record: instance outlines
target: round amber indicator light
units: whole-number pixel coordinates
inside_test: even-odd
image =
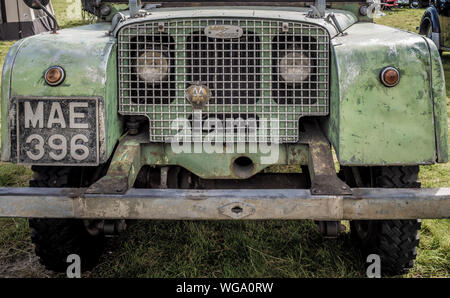
[[[65,77],[65,73],[63,69],[61,67],[57,66],[51,66],[45,73],[45,80],[48,85],[52,86],[56,86],[60,84],[64,81]]]
[[[388,87],[393,87],[397,85],[399,83],[400,77],[399,71],[396,68],[392,67],[388,67],[384,69],[383,69],[381,73],[381,80],[384,85]]]

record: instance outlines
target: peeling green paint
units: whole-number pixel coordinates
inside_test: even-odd
[[[131,137],[126,136],[119,144],[108,169],[107,174],[98,181],[88,188],[87,193],[123,193],[133,186],[137,176],[142,166],[141,159],[141,147],[139,142]]]
[[[117,113],[117,75],[115,39],[107,34],[110,24],[105,22],[97,24],[61,30],[56,34],[43,34],[24,39],[21,44],[20,49],[12,49],[4,64],[14,63],[12,70],[5,72],[4,79],[11,72],[11,80],[3,80],[3,89],[10,88],[10,93],[4,92],[2,102],[4,113],[9,110],[10,118],[14,118],[15,114],[11,109],[13,105],[11,99],[15,96],[78,97],[100,97],[104,99],[104,107],[99,113],[99,121],[103,121],[105,129],[100,135],[101,162],[106,162],[113,151],[121,132],[121,122]],[[50,87],[45,82],[43,76],[47,68],[56,65],[65,69],[66,79],[62,84],[56,87]],[[6,149],[11,146],[8,138],[12,133],[7,122],[8,117],[2,117],[2,147]],[[13,160],[14,156],[4,155],[3,160]],[[14,62],[13,52],[17,52]]]
[[[170,165],[180,166],[190,171],[200,177],[206,179],[240,179],[232,169],[233,162],[237,157],[245,156],[249,158],[253,161],[254,165],[253,175],[272,165],[308,165],[308,146],[301,144],[290,145],[286,144],[282,144],[278,147],[279,151],[278,160],[270,164],[265,164],[261,163],[261,157],[266,156],[259,153],[249,153],[249,145],[245,146],[245,153],[218,153],[207,154],[185,153],[174,153],[170,144],[156,144],[142,144],[142,164],[163,166]]]
[[[4,161],[8,161],[11,154],[9,129],[11,121],[13,121],[10,116],[11,112],[9,104],[10,92],[10,87],[11,75],[14,64],[15,58],[19,49],[24,40],[20,40],[13,45],[9,51],[5,59],[3,67],[2,77],[1,108],[1,116],[2,126],[1,124],[2,160]]]
[[[113,152],[118,140],[123,132],[123,128],[122,121],[118,113],[118,87],[117,64],[117,52],[116,45],[114,45],[111,51],[108,63],[107,70],[106,89],[105,87],[106,101],[105,113],[106,133],[105,139],[106,147],[106,158],[109,158]]]
[[[448,142],[448,121],[446,99],[446,90],[445,77],[442,62],[437,48],[432,40],[426,39],[430,48],[431,58],[431,80],[430,80],[434,105],[434,119],[436,134],[437,156],[437,161],[441,163],[445,163],[449,161],[448,152],[449,147]]]
[[[429,82],[430,68],[430,53],[427,44],[421,36],[392,28],[370,23],[358,23],[349,28],[346,36],[340,36],[332,39],[333,54],[337,72],[332,71],[331,112],[328,130],[329,137],[336,149],[339,161],[343,165],[386,165],[431,164],[436,161],[436,148],[434,128],[432,92]],[[391,88],[383,86],[379,78],[380,72],[386,66],[393,66],[399,69],[401,74],[400,84]],[[339,83],[339,90],[335,89]]]
[[[448,161],[447,126],[443,70],[435,48],[421,36],[395,29],[370,23],[355,23],[358,17],[354,4],[349,11],[334,11],[346,30],[346,35],[333,37],[338,33],[332,24],[323,20],[305,19],[306,8],[277,9],[277,17],[318,23],[326,27],[332,37],[330,81],[330,112],[327,130],[328,136],[335,149],[342,165],[387,165],[428,164]],[[101,162],[105,162],[112,154],[123,129],[122,120],[117,112],[118,106],[116,39],[106,33],[111,28],[108,22],[64,30],[55,34],[43,34],[22,40],[12,48],[5,62],[3,75],[2,98],[2,158],[10,161],[11,133],[9,129],[14,121],[14,110],[9,98],[13,96],[52,96],[56,97],[77,96],[101,96],[105,101],[100,117],[100,121],[104,121],[105,132],[103,136],[104,154]],[[143,144],[142,163],[154,165],[180,165],[205,178],[219,177],[236,178],[230,168],[230,163],[238,154],[174,154],[168,145],[154,144]],[[48,87],[43,80],[44,71],[51,65],[59,65],[66,69],[67,75],[66,81],[58,87]],[[190,8],[180,9],[160,9],[143,19],[131,20],[126,22],[141,21],[160,18],[169,19],[177,15],[189,16],[200,14],[199,10]],[[385,66],[395,66],[400,70],[401,78],[400,84],[393,88],[387,88],[380,83],[379,74]],[[287,164],[291,163],[307,164],[307,150],[299,149],[299,156],[293,158],[289,152],[293,145],[281,145],[279,160],[274,164]],[[270,13],[267,9],[255,8],[237,8],[223,13],[216,11],[216,15],[230,15],[235,12],[264,16]],[[261,156],[249,154],[249,158],[256,160],[255,173],[268,167],[257,162]],[[208,9],[202,9],[201,13],[208,14]],[[137,167],[130,170],[137,173]],[[295,148],[304,148],[300,144]]]

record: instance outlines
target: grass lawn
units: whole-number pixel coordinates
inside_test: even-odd
[[[363,277],[364,268],[357,251],[353,248],[347,233],[334,240],[322,239],[311,221],[210,222],[164,221],[149,222],[139,221],[125,233],[113,239],[99,266],[85,276],[94,277]],[[29,239],[30,233],[26,220],[20,219],[0,219],[0,276],[21,277],[45,277],[58,275],[44,270],[34,255],[32,245]],[[421,233],[421,242],[415,267],[406,277],[450,277],[450,220],[425,220]],[[385,17],[375,20],[378,23],[413,31],[419,23],[423,10],[399,9],[388,13]],[[424,187],[449,186],[450,164],[422,167],[420,177]],[[0,186],[19,186],[26,185],[31,173],[28,168],[7,164],[0,164]],[[66,27],[82,23],[79,13],[68,17],[66,10],[68,3],[64,0],[52,0],[61,26]],[[446,53],[443,58],[446,74],[448,95],[450,95],[450,54]],[[0,42],[0,63],[4,58],[12,42]]]

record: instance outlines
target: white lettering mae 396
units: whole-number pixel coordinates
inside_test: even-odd
[[[62,129],[89,129],[89,125],[86,121],[86,114],[76,109],[88,108],[88,102],[70,102],[68,105],[68,114],[65,118],[62,107],[60,102],[53,102],[47,116],[44,112],[49,110],[45,109],[44,102],[38,102],[34,109],[29,101],[24,101],[24,129],[53,129],[58,129],[60,133]],[[60,161],[66,158],[70,150],[70,157],[77,161],[83,161],[89,157],[89,148],[85,145],[89,140],[85,134],[74,134],[69,140],[62,134],[54,133],[45,139],[39,132],[35,132],[26,137],[25,142],[32,145],[32,149],[27,151],[26,154],[31,160],[36,161],[41,160],[45,154],[45,143],[48,142],[48,147],[53,150],[48,153],[49,158],[55,161]]]
[[[38,127],[40,128],[44,128],[45,121],[44,114],[44,102],[39,102],[34,112],[32,108],[30,102],[26,101],[24,105],[25,128],[30,128],[30,124],[34,128]],[[68,120],[69,124],[69,128],[78,129],[88,129],[88,123],[79,123],[74,119],[81,119],[85,118],[85,113],[80,113],[75,111],[76,108],[87,108],[89,103],[83,102],[70,102],[69,105],[69,115]],[[49,115],[47,119],[47,123],[46,128],[52,128],[56,124],[60,124],[62,129],[67,127],[67,122],[62,111],[61,104],[58,102],[53,102],[50,111]]]

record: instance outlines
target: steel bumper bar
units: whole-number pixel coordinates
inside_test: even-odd
[[[49,218],[121,219],[197,220],[247,219],[251,220],[268,219],[303,219],[326,220],[387,219],[415,219],[450,218],[450,188],[424,189],[352,189],[353,195],[311,195],[309,190],[296,189],[274,190],[229,190],[131,189],[124,194],[85,194],[85,189],[25,188],[0,188],[0,217]]]

